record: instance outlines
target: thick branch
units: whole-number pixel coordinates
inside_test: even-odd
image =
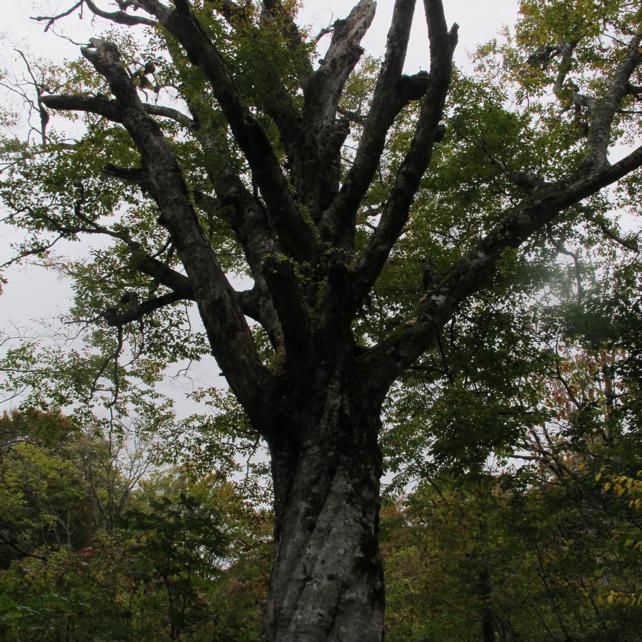
[[[313,231],[303,218],[289,192],[289,188],[274,151],[262,127],[245,105],[219,53],[185,3],[172,12],[159,11],[156,16],[184,48],[191,62],[201,68],[207,77],[238,144],[246,156],[274,223],[284,252],[301,261],[312,261],[316,254],[316,243]],[[157,10],[156,3],[149,0],[141,0],[141,4],[153,12]]]
[[[642,35],[638,34],[630,40],[625,56],[616,69],[608,84],[606,93],[600,98],[589,100],[590,121],[587,145],[587,164],[598,167],[606,164],[612,126],[615,115],[622,100],[630,91],[629,80],[633,72],[642,60]]]
[[[290,45],[303,53],[304,43],[304,39],[293,17],[284,7],[280,0],[263,0],[264,10],[263,15],[263,19],[275,20],[283,25],[282,33]],[[305,53],[305,65],[304,74],[309,77],[313,72],[312,65],[308,55]]]
[[[121,62],[117,48],[113,44],[98,40],[91,40],[91,46],[83,49],[83,54],[108,81],[121,110],[120,118],[139,150],[149,179],[148,188],[157,203],[161,213],[159,222],[167,228],[191,282],[213,352],[230,385],[251,416],[258,421],[260,416],[261,394],[269,383],[269,375],[261,364],[255,349],[250,331],[236,300],[235,294],[218,263],[210,245],[200,229],[197,217],[190,203],[181,170],[171,149],[158,126],[145,111],[128,74]]]
[[[450,82],[452,57],[457,40],[457,24],[448,32],[441,0],[425,0],[427,22],[429,31],[431,60],[430,73],[431,81],[426,94],[412,143],[405,157],[377,228],[370,240],[364,254],[355,269],[354,304],[356,309],[360,306],[385,264],[394,244],[402,232],[408,217],[410,208],[421,179],[430,161],[434,144],[441,138],[440,122]]]
[[[213,135],[202,123],[208,121],[207,115],[203,113],[203,108],[191,105],[190,109],[194,115],[195,126],[193,133],[200,144],[204,153],[206,171],[216,194],[216,203],[212,198],[197,192],[194,195],[198,206],[229,222],[243,250],[255,280],[260,278],[263,262],[268,255],[282,252],[275,240],[277,236],[262,203],[246,186],[237,173],[228,166],[221,167],[212,159],[218,159],[225,152],[230,153],[221,138]]]
[[[53,109],[68,111],[82,111],[103,116],[112,121],[122,123],[121,111],[116,101],[101,97],[77,95],[50,95],[41,97],[42,103]],[[171,119],[188,129],[192,129],[195,124],[193,120],[178,110],[173,108],[145,103],[141,103],[143,109],[149,114]]]
[[[245,315],[261,324],[268,334],[273,348],[277,350],[284,345],[282,329],[274,307],[271,302],[270,297],[266,295],[267,289],[267,285],[256,283],[251,290],[242,291],[237,293],[237,299]]]
[[[348,248],[351,244],[356,222],[356,211],[373,178],[383,151],[387,133],[398,113],[408,102],[404,95],[401,75],[405,59],[416,0],[396,0],[391,25],[388,34],[385,58],[376,85],[370,110],[367,118],[353,165],[348,174],[338,197],[329,211],[325,213],[321,224],[322,236],[332,242]],[[424,95],[428,85],[428,77],[426,73],[424,77],[416,76],[419,93],[413,97],[417,100]]]
[[[562,210],[573,205],[642,166],[642,146],[616,164],[587,174],[581,172],[570,180],[537,190],[530,198],[509,212],[501,223],[466,257],[459,261],[421,300],[415,318],[409,321],[363,358],[369,372],[381,372],[381,379],[372,384],[383,395],[390,384],[424,352],[436,342],[439,330],[463,300],[486,286],[495,273],[498,261],[505,249],[517,247],[533,234],[555,219]]]
[[[572,96],[569,96],[564,86],[567,77],[572,67],[573,53],[577,45],[575,41],[563,42],[559,47],[559,51],[562,56],[559,64],[557,77],[554,84],[553,91],[557,98],[566,106],[572,101]]]
[[[216,199],[195,193],[196,203],[207,210],[213,210],[215,214],[230,224],[244,252],[255,283],[250,295],[244,296],[243,301],[251,306],[251,312],[245,304],[242,309],[246,315],[260,322],[268,333],[275,348],[283,346],[283,333],[271,299],[279,293],[270,292],[264,274],[264,265],[267,258],[281,253],[275,240],[276,236],[264,207],[258,198],[250,192],[238,175],[232,169],[220,169],[216,164],[212,164],[208,161],[220,154],[218,140],[198,124],[193,132],[203,149],[206,161],[205,166],[216,193]],[[191,106],[197,124],[202,121],[199,117],[200,109]]]
[[[267,77],[262,78],[262,84],[270,86],[270,91],[261,96],[265,110],[278,127],[284,147],[291,164],[296,164],[297,160],[298,144],[301,139],[301,117],[283,83],[276,66],[268,64],[262,68],[262,75]],[[214,5],[232,28],[243,31],[245,36],[249,34],[258,34],[260,27],[256,27],[250,19],[251,15],[247,4],[241,5],[231,0],[207,0],[208,3]],[[293,20],[278,2],[274,2],[262,13],[262,21],[272,21],[282,25],[282,33],[291,46],[301,50],[303,43],[298,28]],[[312,70],[307,52],[301,52],[309,66],[309,74]]]
[[[181,125],[187,129],[192,130],[195,126],[194,120],[177,109],[155,104],[143,103],[143,108],[148,114],[170,119]]]
[[[139,249],[134,249],[132,255],[132,266],[166,287],[170,288],[179,299],[195,300],[195,293],[189,278],[179,272],[174,270],[162,262],[146,254],[142,253]]]
[[[312,131],[321,129],[326,125],[333,122],[339,100],[346,80],[363,53],[360,43],[374,18],[376,5],[375,0],[360,0],[345,20],[336,21],[331,43],[319,69],[309,78],[305,88],[304,120]]]
[[[293,271],[293,267],[287,259],[270,256],[265,263],[264,270],[264,278],[271,293],[283,334],[283,345],[285,349],[288,364],[294,364],[310,361],[313,351],[311,328],[303,296]]]
[[[102,315],[108,325],[115,327],[120,327],[134,321],[142,319],[145,316],[157,310],[177,302],[183,298],[179,294],[172,292],[161,296],[146,300],[125,310],[119,310],[115,308],[109,308],[104,311]]]
[[[304,88],[303,135],[299,148],[300,152],[292,165],[296,188],[302,201],[315,222],[319,221],[322,213],[332,202],[339,189],[341,168],[340,157],[341,148],[349,132],[349,122],[344,119],[336,119],[339,101],[347,79],[364,52],[359,43],[370,25],[375,13],[375,0],[361,0],[353,9],[345,20],[339,20],[335,22],[330,46],[318,69],[308,77]]]
[[[50,95],[42,97],[42,102],[47,106],[53,109],[68,111],[81,111],[98,114],[103,116],[114,122],[121,122],[121,112],[116,101],[100,97],[96,97],[76,95]]]

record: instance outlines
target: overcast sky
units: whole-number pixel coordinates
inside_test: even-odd
[[[18,47],[38,57],[60,61],[79,56],[78,43],[86,42],[90,36],[98,34],[105,28],[105,22],[97,21],[92,25],[89,20],[80,21],[75,15],[58,24],[53,33],[43,33],[43,25],[31,20],[31,16],[55,14],[71,6],[74,0],[2,0],[2,39],[0,43],[0,66],[4,69],[19,70],[20,61],[13,47]],[[50,330],[38,326],[38,320],[51,320],[65,312],[68,306],[70,291],[67,285],[55,274],[30,266],[10,268],[4,272],[9,282],[0,298],[0,330],[10,331],[12,324],[31,334],[47,334]],[[466,65],[470,54],[478,44],[485,42],[495,36],[503,25],[514,23],[517,13],[517,0],[444,0],[448,23],[458,22],[460,29],[456,60],[459,65]],[[345,15],[353,3],[346,0],[305,0],[300,22],[311,26],[313,34]],[[426,28],[421,4],[419,0],[406,68],[410,72],[428,68]],[[379,0],[376,19],[363,42],[368,53],[378,55],[382,54],[393,5],[393,0]],[[20,238],[14,231],[0,224],[0,265],[11,256],[10,244]],[[114,4],[108,0],[98,0],[98,4],[106,9]]]
[[[58,59],[77,55],[78,49],[73,44],[42,33],[43,27],[29,19],[36,15],[53,15],[73,5],[73,0],[2,0],[2,32],[10,37],[12,43],[28,47],[41,55]],[[513,23],[517,12],[517,0],[444,0],[448,23],[457,22],[460,26],[460,43],[456,57],[459,64],[466,60],[466,54],[476,45],[493,37],[502,25]],[[304,0],[300,23],[313,26],[313,32],[329,25],[335,20],[344,16],[353,2],[346,0]],[[392,0],[379,0],[375,21],[364,41],[366,49],[371,53],[381,53],[385,42],[385,36],[394,4]],[[426,46],[422,2],[418,0],[417,4],[415,37],[409,52],[409,67],[427,67]],[[88,21],[82,23],[74,16],[60,23],[56,31],[81,43],[92,31]],[[115,4],[109,0],[99,0],[99,5],[105,8]],[[98,23],[93,33],[99,30],[102,23]]]

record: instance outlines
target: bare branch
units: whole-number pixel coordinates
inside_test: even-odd
[[[102,10],[91,0],[83,0],[84,2],[93,13],[98,16],[116,23],[128,26],[132,26],[141,25],[154,27],[158,24],[156,21],[142,17],[134,16],[123,11],[109,12]]]
[[[380,156],[384,148],[387,133],[396,116],[412,97],[419,100],[425,93],[430,81],[427,74],[413,76],[402,82],[402,71],[405,59],[416,0],[396,0],[391,25],[388,34],[385,58],[376,85],[370,110],[367,118],[353,165],[345,179],[339,195],[329,210],[325,213],[320,226],[323,237],[347,248],[352,245],[355,223],[355,212],[374,176]],[[412,77],[417,86],[413,96],[403,96],[413,84]]]
[[[82,111],[103,116],[114,122],[122,122],[121,111],[116,101],[101,97],[97,97],[77,95],[50,95],[42,97],[42,103],[53,109],[67,111]]]
[[[122,122],[121,113],[117,101],[98,96],[70,95],[51,95],[40,98],[43,104],[53,109],[69,111],[82,111],[103,116],[114,122]],[[170,119],[190,130],[194,128],[195,124],[193,120],[178,110],[173,108],[145,103],[141,103],[143,109],[149,114]]]
[[[195,127],[195,123],[191,118],[175,108],[147,103],[143,103],[144,110],[149,114],[173,120],[187,129],[191,130]]]
[[[304,92],[305,96],[304,117],[305,121],[310,124],[310,129],[319,133],[323,128],[334,120],[339,99],[347,78],[363,54],[363,50],[360,44],[374,17],[376,4],[373,0],[360,0],[345,20],[335,21],[331,44],[319,68],[307,82]]]
[[[448,32],[441,0],[424,0],[429,33],[431,62],[430,81],[412,143],[405,157],[377,228],[355,270],[354,306],[359,307],[381,271],[394,244],[403,230],[419,183],[430,162],[434,145],[441,137],[440,122],[450,82],[453,52],[457,41],[457,24]]]
[[[43,146],[47,145],[46,128],[50,118],[50,117],[43,103],[42,99],[43,87],[42,82],[38,82],[27,58],[21,50],[15,49],[22,59],[26,67],[28,73],[31,79],[36,92],[37,102],[37,106],[39,114],[40,124],[40,130]]]
[[[82,7],[84,0],[80,0],[73,5],[73,6],[66,10],[58,14],[51,16],[36,16],[32,18],[35,21],[42,22],[46,21],[47,23],[44,30],[46,33],[55,23],[55,22],[74,13],[78,9]]]

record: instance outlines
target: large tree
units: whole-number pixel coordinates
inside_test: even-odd
[[[42,143],[10,146],[4,197],[17,222],[34,233],[23,253],[45,251],[47,233],[75,239],[84,234],[105,235],[113,244],[96,251],[92,268],[76,265],[80,311],[95,310],[93,322],[117,328],[116,354],[129,325],[147,329],[147,339],[162,357],[195,356],[198,348],[180,348],[185,329],[178,320],[181,301],[195,301],[212,354],[255,431],[268,445],[274,494],[274,561],[264,627],[265,640],[382,640],[384,591],[377,537],[382,459],[379,443],[382,405],[392,387],[427,354],[440,348],[441,328],[483,292],[503,292],[520,258],[557,246],[576,222],[595,226],[625,244],[604,216],[616,194],[605,189],[624,178],[621,203],[634,198],[642,147],[635,147],[642,53],[639,10],[630,2],[591,3],[525,0],[515,40],[486,48],[475,78],[453,71],[458,26],[449,27],[441,0],[424,0],[429,72],[403,74],[416,0],[396,0],[382,63],[363,59],[362,39],[374,19],[375,1],[361,0],[328,30],[330,43],[319,61],[316,39],[295,23],[296,2],[211,0],[116,0],[108,10],[93,0],[79,0],[57,16],[44,17],[47,27],[78,11],[100,16],[120,28],[82,48],[83,61],[52,72],[45,82],[32,70]],[[53,110],[84,115],[85,128],[72,139],[46,130]],[[172,327],[152,323],[167,306]],[[131,28],[142,28],[139,38],[126,35]]]

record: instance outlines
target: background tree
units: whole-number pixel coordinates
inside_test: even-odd
[[[612,206],[633,204],[642,147],[613,156],[639,133],[634,105],[640,94],[640,12],[625,1],[603,4],[524,1],[514,42],[487,47],[475,78],[452,72],[457,27],[448,28],[441,1],[424,0],[429,39],[429,72],[402,74],[415,5],[414,0],[396,0],[383,62],[356,67],[363,53],[360,42],[373,18],[375,2],[360,0],[345,19],[336,22],[323,60],[315,59],[317,42],[295,24],[295,4],[140,0],[105,10],[92,0],[84,0],[45,20],[49,25],[83,8],[124,28],[81,49],[85,61],[49,72],[46,84],[34,79],[42,134],[40,144],[8,142],[3,198],[14,213],[9,220],[34,232],[22,254],[44,252],[57,237],[106,236],[112,244],[98,248],[90,261],[64,265],[76,278],[76,316],[99,323],[93,338],[114,363],[93,381],[107,379],[116,398],[127,388],[119,359],[125,354],[140,360],[133,374],[149,384],[166,360],[199,357],[210,349],[255,432],[269,447],[274,496],[275,555],[265,622],[266,640],[381,640],[383,633],[383,581],[378,546],[381,408],[393,384],[407,385],[424,356],[439,350],[442,330],[458,313],[509,291],[517,272],[544,258],[583,221],[622,239],[603,216]],[[83,115],[84,133],[71,139],[47,126],[50,110]],[[208,343],[191,338],[182,302],[196,302]],[[237,292],[232,275],[249,276],[252,288]],[[146,29],[144,45],[128,35],[130,26]],[[468,423],[465,443],[475,443],[475,425]],[[604,190],[620,180],[620,191]]]
[[[193,640],[218,639],[245,641],[259,639],[261,608],[266,588],[269,554],[268,515],[255,508],[219,475],[194,476],[176,469],[146,474],[144,482],[137,476],[125,477],[111,459],[108,441],[78,426],[72,419],[46,413],[17,413],[0,419],[3,437],[0,455],[0,512],[0,632],[3,640],[14,642],[30,639],[84,641],[90,639],[129,640]]]
[[[637,289],[638,257],[603,246],[589,250],[586,241],[564,265],[547,265],[546,292],[532,299],[511,297],[510,310],[495,299],[479,306],[475,314],[463,309],[443,339],[441,358],[425,362],[425,369],[446,369],[450,378],[445,385],[437,376],[429,385],[424,374],[421,395],[409,388],[390,402],[385,451],[397,478],[391,487],[416,489],[384,504],[381,524],[387,588],[387,636],[394,640],[449,639],[474,640],[637,639],[641,612],[637,571],[640,562],[639,481],[639,325],[640,303]],[[487,341],[492,341],[494,358],[488,356]],[[472,432],[467,426],[474,423],[482,429]]]

